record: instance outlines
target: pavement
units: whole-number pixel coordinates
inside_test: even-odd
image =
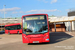
[[[49,43],[45,43],[33,44],[22,43],[22,35],[20,34],[21,35],[17,34],[10,34],[12,35],[4,34],[0,34],[0,50],[75,50],[75,35],[74,37],[75,33],[73,32],[51,32],[50,35],[50,42]]]
[[[70,35],[75,36],[75,32],[64,32]]]

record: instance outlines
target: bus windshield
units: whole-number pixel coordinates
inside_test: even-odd
[[[23,17],[23,33],[26,34],[42,34],[48,32],[47,21],[46,15],[37,15],[35,16],[27,16]]]
[[[21,29],[21,25],[14,25],[12,26],[6,26],[5,29],[8,30],[14,30]]]

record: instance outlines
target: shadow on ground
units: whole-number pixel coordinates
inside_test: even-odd
[[[50,42],[48,43],[34,43],[30,44],[30,43],[27,45],[41,45],[48,44],[52,44],[66,40],[73,37],[73,36],[70,35],[64,32],[51,32],[50,35]]]

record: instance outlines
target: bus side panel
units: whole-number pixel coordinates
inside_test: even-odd
[[[49,32],[49,25],[48,18],[48,14],[46,14],[47,18],[47,19],[48,31]],[[50,41],[50,35],[48,32],[49,36],[49,43]]]
[[[25,36],[27,35],[23,34],[22,35],[22,39],[23,43],[29,43],[29,41]]]
[[[22,29],[18,30],[10,30],[6,33],[10,32],[10,34],[17,34],[19,30],[19,34],[20,33],[22,33]]]
[[[13,34],[17,33],[19,31],[17,30],[9,30],[10,33]]]
[[[5,34],[8,34],[8,30],[5,30]]]
[[[19,32],[20,33],[22,34],[22,29],[20,29]]]

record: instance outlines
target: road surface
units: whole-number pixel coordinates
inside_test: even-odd
[[[75,50],[75,36],[70,35],[64,32],[54,32],[50,33],[50,42],[48,43],[32,44],[26,44],[22,43],[22,35],[20,34],[21,35],[17,34],[10,34],[12,35],[4,34],[0,34],[0,50]]]

